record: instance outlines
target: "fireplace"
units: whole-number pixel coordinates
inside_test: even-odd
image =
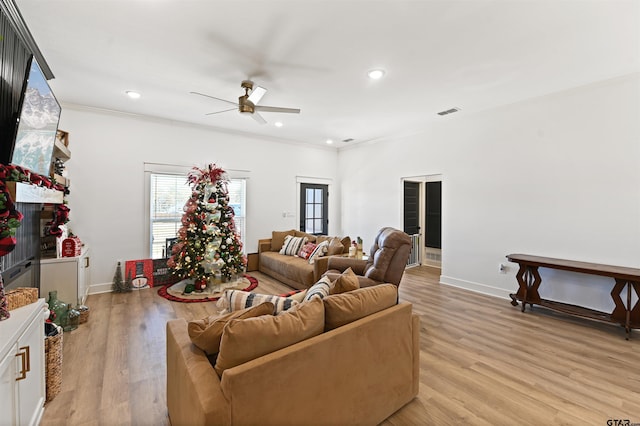
[[[16,209],[24,215],[21,225],[16,231],[16,237],[17,243],[15,249],[10,253],[0,258],[0,269],[3,278],[5,290],[20,287],[39,287],[40,277],[40,212],[42,208],[42,203],[15,203]],[[46,295],[40,295],[40,297],[46,297]]]

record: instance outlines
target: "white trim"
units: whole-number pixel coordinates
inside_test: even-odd
[[[333,179],[329,178],[312,177],[308,176],[301,176],[297,175],[296,178],[296,183],[300,183],[319,184],[331,185],[333,183]]]
[[[440,284],[447,285],[458,288],[471,291],[482,294],[503,299],[509,299],[509,291],[499,288],[480,283],[459,279],[452,277],[441,275],[440,278]]]
[[[113,290],[113,284],[111,283],[101,283],[99,284],[93,284],[88,287],[87,295],[88,294],[89,295],[105,293],[112,292]]]

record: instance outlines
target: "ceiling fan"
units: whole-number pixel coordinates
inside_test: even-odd
[[[260,86],[254,86],[253,82],[249,80],[245,80],[241,82],[241,87],[245,90],[245,94],[239,98],[237,103],[198,92],[190,92],[190,93],[214,99],[234,105],[234,108],[208,113],[205,115],[211,115],[234,110],[238,108],[239,112],[245,114],[250,114],[252,118],[260,124],[266,124],[267,122],[257,111],[267,112],[290,113],[300,113],[300,109],[257,105],[267,91],[266,89]]]

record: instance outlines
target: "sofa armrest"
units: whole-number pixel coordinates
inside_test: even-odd
[[[272,239],[260,239],[258,242],[258,253],[264,252],[271,251],[271,243]]]
[[[183,319],[167,321],[166,328],[166,388],[167,406],[170,420],[173,425],[191,424],[195,425],[216,424],[231,424],[229,405],[222,392],[219,378],[203,351],[193,345],[188,335],[187,322]]]
[[[336,270],[342,272],[351,267],[353,271],[356,275],[363,275],[366,267],[367,261],[362,259],[356,259],[347,257],[339,256],[329,256],[328,261],[327,270]]]
[[[323,256],[325,257],[320,257],[315,259],[314,264],[314,277],[316,283],[328,269],[328,263],[330,256]]]

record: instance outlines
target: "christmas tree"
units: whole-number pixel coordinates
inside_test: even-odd
[[[246,264],[246,259],[242,252],[242,244],[235,227],[233,208],[229,204],[227,185],[228,181],[223,170],[212,163],[203,169],[195,167],[187,178],[192,190],[192,195],[185,205],[182,220],[182,225],[177,234],[178,239],[173,247],[171,256],[167,264],[179,278],[193,278],[196,290],[203,290],[208,284],[217,280],[230,281],[239,274],[243,274]]]

